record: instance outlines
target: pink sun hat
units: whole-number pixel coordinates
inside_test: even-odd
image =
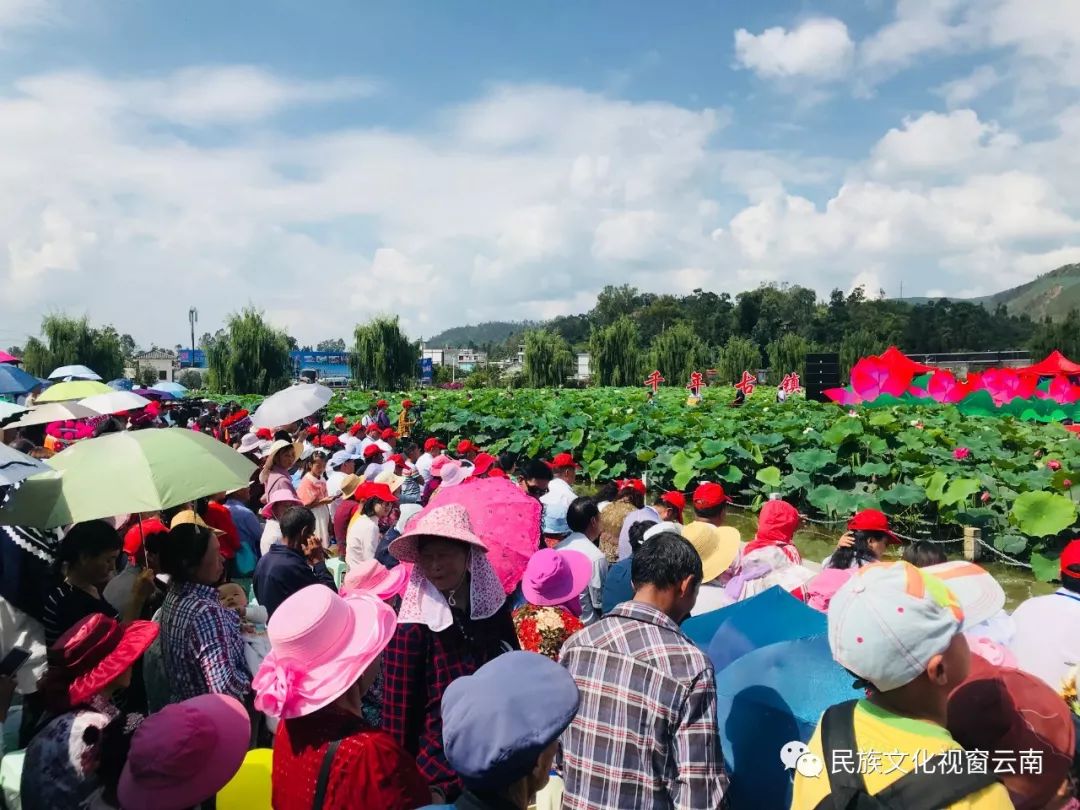
[[[264,518],[273,519],[273,505],[277,503],[286,502],[300,507],[302,503],[292,491],[284,488],[280,488],[271,493],[266,504],[260,509],[260,513]]]
[[[459,485],[472,475],[473,470],[472,466],[467,466],[457,461],[450,461],[441,466],[439,474],[442,480],[442,487],[451,487]]]
[[[250,721],[244,706],[232,696],[207,694],[167,706],[146,718],[132,737],[129,754],[119,781],[118,796],[123,807],[163,810],[180,810],[197,806],[214,795],[230,781],[242,764],[247,751],[250,735]]]
[[[376,560],[366,560],[352,566],[346,575],[340,592],[343,597],[355,592],[365,592],[373,594],[382,601],[386,601],[404,593],[412,572],[412,564],[403,562],[391,569]]]
[[[309,715],[330,704],[347,691],[379,656],[392,638],[398,620],[391,607],[370,593],[359,592],[343,597],[321,584],[307,586],[286,599],[270,619],[267,629],[272,648],[251,683],[256,694],[255,708],[271,716],[286,719]]]
[[[448,464],[452,463],[455,461],[448,456],[442,455],[435,458],[430,465],[431,474],[436,477],[441,477],[442,473],[442,468]]]
[[[585,554],[571,550],[557,550],[544,548],[534,553],[527,564],[522,580],[522,593],[531,605],[550,606],[562,605],[577,598],[587,587],[592,574],[592,562]]]
[[[456,541],[477,547],[481,551],[487,552],[487,544],[474,533],[468,512],[465,507],[459,504],[449,504],[433,509],[425,514],[419,514],[408,526],[406,532],[391,542],[388,551],[401,562],[417,563],[418,545],[420,539],[427,537]]]

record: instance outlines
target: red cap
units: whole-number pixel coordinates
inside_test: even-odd
[[[388,406],[388,402],[384,399],[379,399],[376,404],[378,408],[385,408]]]
[[[1075,539],[1070,541],[1061,554],[1059,562],[1062,576],[1068,575],[1076,578],[1080,578],[1080,574],[1066,571],[1073,566],[1080,566],[1080,539]]]
[[[272,431],[268,428],[259,428],[256,432],[256,437],[261,440],[265,440],[267,441],[272,440],[273,436]]]
[[[488,471],[488,478],[507,478],[505,471],[498,467],[494,467]]]
[[[355,436],[361,430],[362,426],[361,422],[355,422],[349,429],[350,435]]]
[[[333,421],[335,425],[340,425],[346,422],[344,416],[339,414],[335,416]]]
[[[360,487],[354,496],[359,500],[367,500],[372,498],[376,498],[385,502],[397,502],[398,498],[392,493],[388,485],[384,483],[379,483],[369,482]],[[359,497],[360,490],[363,490],[363,496]]]
[[[714,508],[730,501],[723,488],[720,484],[712,482],[707,482],[699,485],[693,495],[693,507],[698,510]]]
[[[686,499],[682,492],[676,491],[670,491],[664,493],[660,498],[661,502],[671,506],[678,510],[679,516],[679,522],[682,522],[682,516],[686,506]]]
[[[441,443],[436,437],[430,437],[425,441],[424,446],[425,453],[435,449],[445,449],[446,445]]]
[[[391,428],[387,428],[381,432],[381,438],[384,439],[397,438],[397,434],[395,430]]]
[[[476,457],[473,462],[474,466],[473,475],[475,477],[484,475],[490,472],[495,463],[496,459],[493,455],[487,453],[481,452]]]
[[[848,523],[847,528],[852,531],[870,531],[885,534],[889,539],[889,543],[898,545],[902,542],[890,529],[887,516],[879,510],[867,509],[855,514]]]
[[[553,458],[550,466],[554,469],[573,467],[580,468],[580,466],[574,459],[570,453],[560,453]]]
[[[312,425],[307,428],[307,434],[310,436],[317,435],[320,431],[320,427],[316,425]]]
[[[376,445],[372,444],[367,446],[363,451],[363,455],[365,459],[374,457],[374,456],[383,453],[382,449]]]
[[[456,452],[459,454],[464,454],[471,451],[479,451],[480,448],[472,443],[471,440],[466,439],[459,442],[456,447]]]
[[[334,435],[327,434],[322,437],[321,442],[322,447],[329,449],[336,447],[340,444],[338,437]]]
[[[405,465],[405,457],[401,454],[397,453],[389,456],[388,461],[392,461],[399,465]]]
[[[625,488],[630,488],[635,490],[644,496],[647,490],[644,481],[640,479],[621,479],[616,481],[617,489],[621,490]]]
[[[402,408],[407,409],[413,407],[414,403],[408,399],[404,399],[401,404]]]
[[[138,552],[142,545],[145,537],[155,533],[168,533],[169,529],[159,518],[148,518],[141,521],[142,526],[141,531],[138,522],[124,534],[123,549],[128,555],[134,556]]]
[[[368,425],[366,431],[370,432],[374,431],[380,434],[382,430],[377,423],[373,422]]]

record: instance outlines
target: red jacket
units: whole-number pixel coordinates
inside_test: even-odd
[[[222,532],[219,536],[220,549],[222,557],[228,560],[234,558],[240,546],[239,534],[229,511],[224,505],[210,500],[208,504],[204,520],[209,526]]]
[[[385,732],[370,728],[359,718],[329,706],[310,715],[281,722],[275,737],[272,773],[272,804],[275,810],[311,810],[315,788],[329,742],[336,739],[341,740],[332,764],[323,809],[328,810],[362,808],[385,810],[412,810],[430,803],[430,792],[412,757]]]

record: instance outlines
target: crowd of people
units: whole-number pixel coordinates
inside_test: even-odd
[[[867,509],[851,517],[832,554],[821,563],[804,559],[794,541],[802,519],[796,507],[777,497],[763,502],[752,539],[726,524],[730,500],[721,483],[703,480],[690,491],[652,491],[640,478],[607,482],[597,491],[585,490],[570,452],[538,460],[490,453],[466,438],[449,447],[424,431],[421,406],[378,399],[358,422],[322,412],[290,425],[259,429],[237,404],[168,405],[114,429],[177,426],[208,433],[255,464],[245,485],[159,512],[77,523],[58,533],[0,525],[0,656],[22,649],[28,658],[0,676],[0,717],[9,718],[12,762],[22,761],[20,780],[0,768],[0,789],[9,807],[178,810],[225,805],[231,783],[262,784],[275,809],[341,808],[498,810],[709,809],[724,807],[740,774],[721,744],[716,665],[708,650],[689,639],[684,624],[780,590],[825,619],[832,658],[853,680],[852,700],[830,707],[785,773],[783,751],[774,758],[793,808],[1080,808],[1077,802],[1080,638],[1080,539],[1061,553],[1059,591],[1022,602],[1010,615],[993,577],[974,563],[947,559],[932,542],[902,542],[884,513]],[[495,569],[493,541],[456,493],[496,477],[517,486],[535,540],[510,584]],[[4,441],[38,451],[40,436],[7,434]],[[270,771],[256,753],[272,748]],[[1009,756],[1030,767],[1002,767]]]

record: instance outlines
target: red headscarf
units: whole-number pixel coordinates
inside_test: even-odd
[[[769,500],[763,506],[759,514],[758,529],[754,539],[743,549],[743,555],[764,547],[773,546],[780,547],[790,558],[789,547],[797,558],[792,560],[797,563],[802,561],[792,543],[792,539],[800,523],[800,515],[795,507],[783,500]]]

